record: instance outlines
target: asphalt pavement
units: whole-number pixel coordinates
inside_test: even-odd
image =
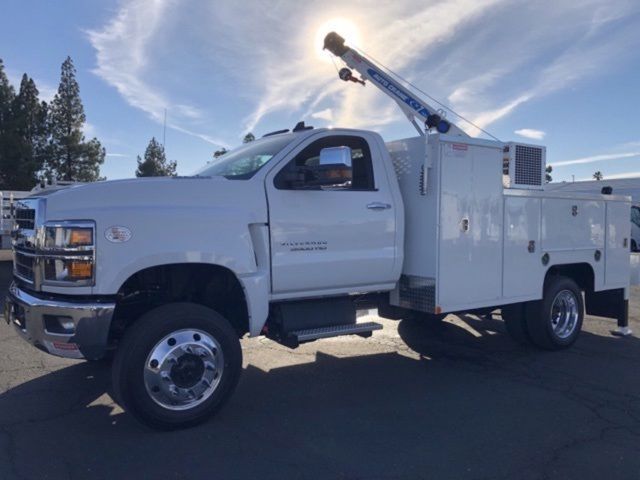
[[[406,322],[383,321],[385,328],[368,339],[345,337],[320,341],[289,350],[265,339],[243,339],[245,370],[233,398],[217,416],[200,427],[171,433],[150,431],[121,410],[111,399],[109,364],[66,360],[49,356],[22,342],[7,324],[0,324],[0,479],[421,479],[640,479],[640,342],[637,337],[621,338],[611,336],[615,321],[587,317],[581,337],[571,350],[560,352],[543,352],[514,344],[506,334],[502,320],[450,316],[440,326]],[[632,290],[631,327],[640,335],[640,289]],[[1,263],[0,285],[9,284],[9,263]]]

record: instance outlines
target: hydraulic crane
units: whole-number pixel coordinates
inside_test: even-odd
[[[324,38],[324,48],[343,60],[349,68],[342,68],[339,72],[340,79],[365,85],[365,81],[371,82],[394,100],[421,135],[426,135],[416,120],[420,120],[424,125],[427,132],[434,130],[440,133],[469,137],[464,131],[444,118],[444,112],[433,108],[423,100],[418,98],[381,69],[376,64],[345,44],[345,40],[335,32],[331,32]],[[362,78],[358,79],[354,76],[351,69],[356,70]]]

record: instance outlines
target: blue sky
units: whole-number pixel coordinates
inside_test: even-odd
[[[609,179],[640,175],[640,3],[635,0],[556,0],[550,1],[450,0],[443,2],[424,0],[397,0],[393,2],[329,0],[315,1],[138,0],[60,1],[3,0],[0,55],[14,85],[24,71],[33,77],[45,99],[55,94],[61,61],[69,54],[75,63],[88,122],[85,134],[98,137],[106,147],[108,156],[101,173],[111,179],[133,176],[136,167],[135,156],[142,153],[152,135],[162,140],[164,109],[167,113],[166,149],[169,158],[178,161],[178,173],[189,174],[210,159],[215,149],[237,145],[247,130],[259,135],[273,130],[292,127],[299,119],[316,126],[343,126],[377,130],[388,140],[415,134],[393,102],[371,85],[364,88],[337,80],[335,66],[317,47],[327,29],[336,27],[347,39],[499,138],[545,144],[548,148],[548,162],[554,165],[554,180],[588,179],[598,169]]]

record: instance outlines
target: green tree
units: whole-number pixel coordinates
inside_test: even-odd
[[[22,78],[18,95],[14,99],[11,105],[11,115],[8,123],[9,129],[5,135],[7,149],[3,158],[2,169],[3,173],[2,184],[4,189],[29,190],[38,182],[37,174],[42,169],[47,150],[48,137],[47,104],[38,100],[39,93],[33,80],[24,74]]]
[[[229,151],[224,147],[220,148],[222,149],[217,150],[213,153],[213,157],[214,159],[219,157],[227,153]]]
[[[11,109],[15,96],[15,91],[12,85],[10,84],[5,72],[3,62],[0,58],[0,183],[5,190],[7,187],[5,176],[10,168],[7,157],[9,146],[8,133],[10,129],[9,124],[11,120]]]
[[[172,176],[176,175],[176,170],[177,162],[174,161],[168,162],[165,153],[164,146],[161,144],[153,137],[150,141],[146,149],[143,160],[139,155],[137,158],[138,167],[135,173],[137,177],[166,176]]]
[[[603,179],[603,175],[601,171],[597,171],[593,174],[593,178],[598,181],[602,180]]]
[[[51,132],[51,138],[47,160],[44,166],[45,174],[50,178],[55,177],[62,180],[77,181],[95,181],[99,179],[99,169],[105,158],[105,150],[96,138],[86,141],[83,132],[83,127],[86,119],[76,76],[76,71],[71,58],[67,57],[61,68],[61,79],[58,90],[51,104],[49,117]]]
[[[246,144],[255,140],[255,136],[250,132],[244,136],[242,143]]]

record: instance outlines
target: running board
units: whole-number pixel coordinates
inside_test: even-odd
[[[339,325],[302,330],[292,331],[287,336],[296,344],[308,342],[319,339],[353,334],[365,337],[371,336],[374,330],[383,329],[382,325],[374,322],[365,322],[353,324]]]

